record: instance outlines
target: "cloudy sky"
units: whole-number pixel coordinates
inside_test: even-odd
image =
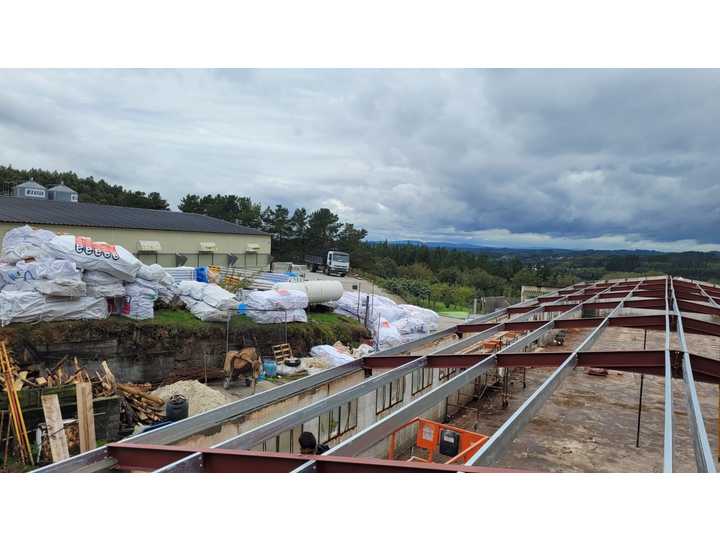
[[[185,193],[237,193],[267,204],[331,208],[344,220],[369,229],[370,238],[460,242],[484,245],[586,248],[642,248],[667,250],[720,249],[720,98],[720,71],[494,70],[313,70],[127,71],[0,70],[0,164],[72,171],[145,191],[158,191],[175,206]]]

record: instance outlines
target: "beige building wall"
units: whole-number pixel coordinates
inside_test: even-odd
[[[106,228],[35,224],[29,223],[33,227],[47,229],[59,234],[63,233],[90,237],[94,240],[120,245],[135,254],[144,262],[148,264],[157,262],[164,266],[176,266],[175,254],[180,253],[188,256],[187,265],[227,264],[227,254],[236,254],[239,258],[236,266],[264,267],[270,264],[271,239],[270,235],[251,235],[235,234],[188,232],[136,229]],[[159,242],[162,249],[157,255],[153,253],[138,254],[138,244],[140,240]],[[216,250],[214,254],[199,252],[201,242],[215,242]],[[25,224],[0,223],[0,237],[5,235],[8,230]],[[257,253],[248,251],[249,244],[255,244],[259,246]]]

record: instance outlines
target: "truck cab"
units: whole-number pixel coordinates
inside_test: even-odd
[[[349,261],[350,257],[347,253],[339,251],[331,250],[327,252],[325,264],[325,272],[328,274],[334,273],[344,277],[349,272]]]

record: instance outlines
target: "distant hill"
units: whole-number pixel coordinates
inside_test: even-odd
[[[508,254],[542,255],[546,256],[568,254],[566,255],[599,254],[618,254],[651,255],[664,253],[656,250],[629,250],[625,249],[611,250],[598,250],[590,249],[586,250],[561,248],[527,247],[503,247],[487,246],[465,243],[437,242],[427,242],[412,240],[398,240],[387,242],[393,245],[405,245],[424,246],[430,248],[440,248],[473,252],[490,252]],[[384,243],[381,241],[370,241],[367,243]]]

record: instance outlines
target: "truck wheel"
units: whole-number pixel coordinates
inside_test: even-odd
[[[342,273],[340,276],[344,278],[346,275],[346,273]]]

